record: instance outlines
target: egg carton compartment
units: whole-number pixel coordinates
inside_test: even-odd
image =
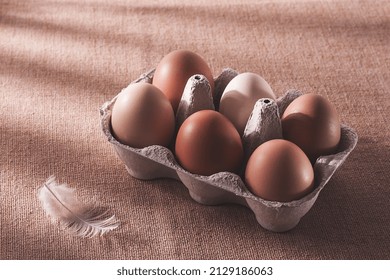
[[[242,204],[252,210],[259,224],[265,229],[276,232],[282,232],[290,230],[296,226],[304,215],[311,209],[320,193],[335,172],[343,163],[356,145],[358,137],[354,130],[346,125],[341,124],[341,137],[337,152],[335,154],[319,157],[313,166],[314,170],[315,180],[313,191],[301,199],[289,202],[268,201],[256,196],[250,192],[239,175],[228,172],[221,172],[208,176],[193,174],[185,170],[178,164],[172,151],[166,147],[155,145],[142,148],[134,148],[117,141],[112,134],[110,123],[111,111],[116,99],[116,95],[113,99],[103,104],[100,110],[102,130],[108,141],[113,147],[130,175],[138,179],[149,180],[160,178],[169,178],[181,181],[188,190],[191,197],[197,202],[207,205],[216,205],[228,203]],[[273,139],[282,138],[280,118],[286,108],[294,99],[303,94],[296,90],[289,90],[275,101],[271,99],[258,99],[250,116],[242,137],[246,161],[251,153],[263,142]],[[226,86],[238,73],[234,69],[226,68],[215,79],[215,93],[212,97],[207,79],[201,75],[194,75],[188,80],[176,114],[177,128],[190,114],[203,109],[218,109],[220,98]],[[150,70],[132,83],[141,82],[151,83],[153,78],[154,70]],[[243,162],[243,171],[246,166]]]

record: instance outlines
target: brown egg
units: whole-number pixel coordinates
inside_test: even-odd
[[[171,103],[174,110],[176,112],[179,103],[184,89],[187,82],[190,77],[196,74],[201,74],[205,76],[210,84],[212,94],[214,91],[214,81],[211,70],[203,58],[197,54],[187,50],[178,50],[170,53],[163,58],[158,65],[155,71],[152,83],[162,91],[168,98]]]
[[[275,139],[263,143],[253,152],[248,161],[245,172],[245,181],[250,191],[257,196],[270,201],[287,202],[299,199],[310,193],[313,188],[314,182],[314,172],[311,164],[308,158],[300,148],[291,142],[281,139]]]
[[[281,118],[283,133],[283,137],[299,146],[306,154],[313,163],[319,156],[331,154],[335,152],[338,146],[340,140],[341,130],[339,118],[338,114],[334,106],[326,99],[320,95],[316,94],[305,94],[295,99],[286,109]]]
[[[175,124],[175,120],[172,106],[166,97],[159,89],[152,85],[147,83],[136,83],[130,85],[119,94],[115,102],[112,110],[111,121],[112,132],[115,138],[120,142],[135,148],[141,148],[152,145],[157,145],[168,146],[174,136]]]
[[[238,172],[242,163],[243,157],[243,148],[240,136],[231,122],[224,116],[218,112],[211,110],[202,110],[193,114],[186,119],[180,128],[176,139],[175,152],[178,161],[182,167],[191,173],[208,176],[223,171]]]

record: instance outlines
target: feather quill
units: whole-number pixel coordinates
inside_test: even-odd
[[[114,215],[110,215],[107,209],[99,208],[93,205],[86,205],[80,202],[76,197],[74,193],[74,189],[70,188],[65,184],[59,184],[55,181],[55,177],[51,176],[38,190],[38,197],[46,214],[52,218],[52,220],[57,221],[65,228],[75,235],[83,237],[92,237],[98,235],[102,235],[118,227],[120,223],[119,222]]]

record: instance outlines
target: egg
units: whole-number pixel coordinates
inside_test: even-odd
[[[194,174],[204,175],[208,176],[220,172],[225,171],[237,173],[240,169],[243,159],[243,148],[240,136],[234,126],[228,119],[218,112],[213,110],[201,110],[188,117],[183,123],[179,129],[176,140],[175,149],[175,154],[178,161],[181,166],[188,171]]]
[[[152,85],[147,83],[135,83],[130,85],[119,94],[112,108],[111,123],[112,132],[115,138],[120,142],[135,148],[141,148],[152,145],[157,145],[168,146],[173,138],[175,130],[175,119],[173,109],[169,101],[166,97],[159,89]]]
[[[226,87],[221,97],[219,108],[219,112],[226,116],[233,124],[241,135],[243,134],[246,124],[257,100],[264,98],[277,99],[269,84],[260,76],[258,74],[246,72],[238,75],[231,80]]]
[[[191,51],[185,50],[177,50],[168,54],[161,60],[156,68],[153,78],[152,84],[159,88],[167,97],[171,103],[174,110],[176,112],[178,106],[182,96],[186,83],[190,77],[196,74],[204,75],[207,79],[210,85],[212,94],[214,91],[214,81],[211,70],[203,58],[199,55]]]
[[[270,201],[287,202],[300,199],[312,191],[314,183],[314,172],[311,163],[303,151],[296,145],[289,141],[282,139],[274,139],[263,143],[255,150],[248,160],[245,172],[245,181],[249,190],[254,194],[259,197]]]
[[[317,94],[307,94],[299,96],[288,105],[281,118],[283,138],[293,142],[303,150],[313,163],[319,156],[331,154],[336,152],[341,136],[341,127],[338,114],[332,103],[322,96]]]

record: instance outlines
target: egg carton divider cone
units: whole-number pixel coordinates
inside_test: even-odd
[[[208,176],[193,174],[185,170],[178,164],[172,151],[165,147],[157,145],[149,146],[141,149],[122,144],[115,139],[111,132],[110,118],[112,108],[116,99],[116,95],[113,99],[103,104],[100,109],[101,125],[104,134],[124,164],[129,174],[137,179],[148,180],[160,178],[169,178],[181,181],[188,190],[191,197],[197,202],[207,205],[217,205],[227,203],[234,203],[246,206],[254,213],[257,221],[265,229],[276,232],[282,232],[290,230],[296,226],[300,220],[313,206],[319,194],[335,172],[343,163],[356,145],[358,137],[354,130],[346,125],[341,124],[341,139],[336,153],[318,158],[314,165],[315,186],[313,191],[301,199],[289,202],[267,201],[252,194],[248,189],[239,175],[228,172],[221,172]],[[242,138],[246,159],[242,165],[244,170],[246,161],[255,148],[264,142],[273,139],[282,138],[280,118],[287,106],[303,93],[296,90],[290,90],[275,101],[271,99],[261,99],[257,101],[244,131]],[[205,109],[218,109],[221,96],[226,86],[238,73],[232,69],[226,67],[215,80],[215,93],[212,97],[207,79],[201,75],[194,75],[188,81],[184,90],[182,99],[179,105],[176,116],[177,127],[190,115],[197,111]],[[142,75],[132,83],[139,82],[152,83],[154,69]]]

